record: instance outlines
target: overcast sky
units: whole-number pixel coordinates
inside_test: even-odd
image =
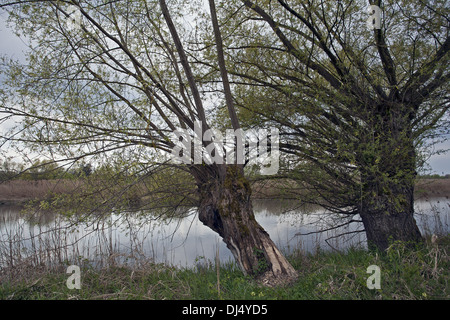
[[[23,52],[26,50],[26,46],[25,41],[19,38],[6,26],[7,14],[0,9],[0,55],[6,55],[10,57],[24,61],[24,56]],[[450,174],[450,151],[445,154],[439,155],[434,155],[429,159],[428,164],[431,167],[432,173],[443,174]],[[445,149],[450,149],[450,141],[446,141],[444,144],[440,144],[435,146],[434,150]],[[0,125],[0,130],[4,130],[4,125]]]

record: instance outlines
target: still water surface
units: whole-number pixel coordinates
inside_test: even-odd
[[[48,214],[37,219],[25,218],[19,208],[0,206],[0,266],[12,264],[29,259],[34,263],[63,262],[77,265],[81,261],[89,262],[99,266],[112,263],[127,263],[131,264],[150,259],[155,262],[182,267],[194,267],[205,263],[214,262],[217,252],[222,263],[233,260],[231,253],[218,235],[200,222],[194,209],[189,216],[181,219],[155,220],[150,213],[138,215],[122,215],[113,213],[106,218],[92,222],[79,222],[75,225],[72,220],[60,216]],[[320,209],[306,211],[302,209],[288,209],[288,204],[273,200],[259,200],[254,202],[255,217],[283,252],[290,253],[297,249],[303,252],[313,252],[317,250],[344,250],[350,246],[366,248],[364,232],[350,233],[364,229],[358,221],[336,229],[328,229],[349,220],[360,220],[358,216],[352,217],[343,220],[335,215],[331,215]],[[416,201],[416,220],[423,234],[446,234],[450,232],[450,200],[443,198],[438,198],[425,201]],[[327,230],[318,234],[318,230]]]

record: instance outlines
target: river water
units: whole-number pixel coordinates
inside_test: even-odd
[[[181,267],[197,267],[206,263],[214,263],[217,255],[222,263],[233,260],[231,253],[218,235],[202,224],[198,219],[195,209],[191,209],[191,214],[184,218],[168,219],[164,220],[156,219],[148,212],[130,215],[113,213],[106,218],[82,222],[53,214],[46,214],[32,219],[25,217],[18,207],[0,206],[0,266],[11,265],[26,262],[33,264],[47,264],[58,263],[77,264],[88,262],[100,267],[116,263],[136,264],[146,260]],[[313,252],[317,250],[344,250],[350,247],[366,247],[364,232],[360,232],[363,228],[361,222],[353,222],[336,229],[332,227],[344,224],[350,220],[359,221],[359,216],[349,217],[332,215],[319,208],[307,210],[293,208],[293,204],[272,200],[256,200],[254,204],[255,217],[283,252],[291,253],[297,250],[304,252]],[[450,230],[450,200],[442,198],[416,201],[416,213],[415,218],[423,234],[448,234]]]

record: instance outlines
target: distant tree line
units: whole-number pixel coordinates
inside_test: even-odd
[[[450,178],[450,174],[441,175],[439,174],[422,174],[424,175],[419,175],[419,179],[448,179]]]

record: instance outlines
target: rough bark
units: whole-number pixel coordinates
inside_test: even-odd
[[[226,166],[224,179],[197,179],[200,195],[199,218],[202,222],[220,235],[232,253],[243,273],[254,277],[265,285],[274,286],[288,284],[297,279],[297,272],[278,249],[268,234],[255,219],[250,196],[251,192],[250,185],[242,174],[240,168],[234,165]],[[215,182],[206,183],[207,180]]]
[[[423,240],[414,218],[413,197],[413,186],[402,186],[401,190],[389,196],[382,195],[373,197],[368,201],[363,201],[361,216],[366,232],[368,244],[371,249],[376,248],[382,251],[386,250],[391,244],[397,241],[402,241],[408,245],[413,246]]]
[[[366,232],[369,247],[385,251],[394,241],[401,241],[412,246],[423,240],[414,218],[414,187],[416,176],[416,156],[412,133],[409,123],[410,115],[404,106],[397,104],[392,107],[384,105],[379,106],[377,113],[381,120],[377,125],[373,139],[368,145],[361,148],[364,154],[361,158],[362,162],[362,195],[360,213]]]

